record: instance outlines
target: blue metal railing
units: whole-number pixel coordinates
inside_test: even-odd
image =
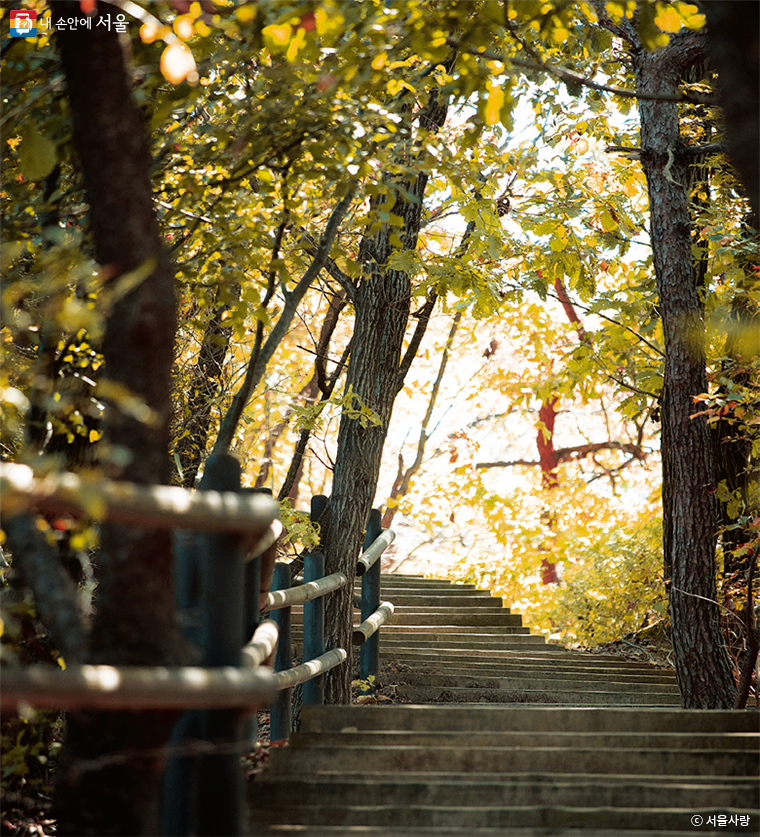
[[[324,596],[349,583],[344,573],[324,577],[324,557],[317,552],[305,556],[303,584],[292,588],[289,566],[274,561],[281,526],[276,519],[276,506],[270,499],[242,497],[239,462],[229,455],[209,458],[198,492],[167,486],[148,487],[103,482],[101,489],[106,518],[129,524],[154,526],[174,530],[175,598],[184,634],[200,651],[196,666],[166,668],[69,665],[64,672],[38,666],[4,671],[1,707],[14,708],[18,701],[51,708],[117,710],[158,709],[183,711],[171,735],[162,792],[161,831],[163,835],[242,834],[242,777],[240,758],[256,735],[254,711],[276,696],[271,738],[289,736],[291,690],[303,682],[304,703],[323,703],[322,674],[347,659],[346,649],[324,649]],[[393,533],[380,527],[380,513],[373,510],[356,572],[362,579],[362,624],[353,631],[353,645],[362,644],[361,663],[362,678],[378,672],[378,628],[389,618],[394,606],[379,601],[380,555],[393,539]],[[16,503],[15,512],[43,509],[86,516],[85,487],[75,475],[37,479],[26,466],[2,464],[0,471],[5,503]],[[290,607],[304,602],[304,656],[302,664],[291,669]],[[262,665],[270,659],[276,645],[279,649],[275,675]],[[276,621],[259,621],[264,609],[274,612]],[[314,513],[323,509],[327,498],[314,498]],[[270,573],[275,572],[270,593]]]
[[[292,688],[303,683],[303,704],[321,704],[323,700],[323,674],[345,661],[349,655],[345,649],[324,650],[324,596],[348,584],[348,578],[340,572],[324,577],[324,556],[318,551],[304,556],[304,583],[296,588],[291,586],[290,567],[286,564],[276,564],[272,591],[267,598],[267,606],[279,628],[279,641],[275,669],[275,679],[280,690],[277,698],[270,708],[270,741],[286,739],[292,730]],[[380,528],[380,510],[373,510],[368,523],[363,552],[357,562],[357,575],[362,577],[361,612],[362,623],[352,632],[352,644],[361,645],[360,660],[360,677],[365,680],[379,672],[379,629],[393,614],[393,605],[389,602],[380,603],[380,556],[394,539],[394,532]],[[303,663],[291,669],[291,607],[304,602],[303,625]]]

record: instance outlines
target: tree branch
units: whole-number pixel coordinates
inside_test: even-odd
[[[719,105],[718,101],[713,98],[687,94],[652,94],[640,93],[630,89],[614,87],[597,83],[571,71],[544,62],[532,61],[505,56],[497,52],[464,46],[459,39],[452,38],[446,38],[447,44],[466,53],[479,57],[526,69],[547,73],[556,77],[570,85],[579,85],[602,92],[606,92],[626,98],[633,98],[639,100],[645,100],[714,105]]]
[[[584,458],[604,450],[616,450],[631,454],[634,459],[642,461],[646,458],[646,454],[639,445],[609,440],[604,442],[592,443],[558,449],[554,452],[558,463]],[[483,470],[494,468],[512,467],[517,465],[536,467],[541,465],[541,461],[520,459],[521,460],[486,462],[475,463],[476,468]]]
[[[326,257],[324,266],[331,277],[337,281],[350,300],[353,302],[355,295],[356,288],[350,276],[340,269],[334,259]],[[318,246],[309,233],[304,228],[298,228],[303,240],[308,241],[308,246],[304,246],[305,252],[315,257],[318,251]]]
[[[394,499],[407,495],[413,477],[420,469],[428,440],[429,440],[428,429],[433,413],[450,354],[452,345],[462,318],[463,313],[460,308],[454,317],[442,354],[438,372],[432,388],[425,415],[422,420],[415,458],[412,464],[405,471],[402,453],[398,454],[399,469],[389,498]],[[396,511],[396,506],[386,508],[382,522],[383,528],[389,528],[391,524]]]
[[[26,515],[16,515],[5,520],[3,524],[13,558],[13,564],[19,571],[25,583],[33,592],[40,619],[50,631],[54,643],[67,663],[83,662],[86,657],[88,645],[84,619],[80,606],[76,586],[58,561],[56,550],[48,544],[44,533],[35,526],[33,517]]]
[[[434,291],[430,291],[426,300],[422,307],[413,316],[417,317],[417,322],[416,327],[399,368],[397,379],[397,390],[400,391],[404,385],[405,378],[415,357],[420,344],[428,325],[432,311],[438,298],[438,294]]]
[[[212,453],[217,455],[228,451],[245,407],[264,373],[267,365],[289,328],[299,304],[307,291],[325,264],[330,249],[339,230],[340,225],[352,202],[355,194],[355,185],[352,185],[345,197],[340,201],[332,213],[312,262],[294,289],[287,297],[281,314],[260,352],[254,352],[249,363],[245,378],[233,401],[222,420],[218,436]]]

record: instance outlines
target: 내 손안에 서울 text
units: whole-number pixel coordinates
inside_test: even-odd
[[[90,30],[101,27],[118,32],[127,32],[128,22],[125,14],[89,16],[85,17],[61,17],[53,23],[51,17],[38,18],[37,11],[19,10],[11,10],[10,15],[10,36],[15,37],[36,37],[39,29],[49,31],[54,24],[57,30],[74,30],[83,29]]]

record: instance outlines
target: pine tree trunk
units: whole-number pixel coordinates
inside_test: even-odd
[[[694,399],[707,390],[703,314],[693,256],[689,204],[689,167],[691,159],[680,134],[678,106],[671,102],[640,100],[641,158],[648,185],[653,254],[665,343],[665,363],[662,413],[663,498],[665,565],[670,577],[670,608],[676,670],[683,706],[693,708],[731,708],[735,690],[731,666],[720,630],[715,578],[716,511],[712,445],[706,417],[690,418],[700,410]],[[685,70],[706,57],[704,33],[690,33],[674,37],[668,47],[652,54],[640,49],[634,56],[638,93],[674,95]]]

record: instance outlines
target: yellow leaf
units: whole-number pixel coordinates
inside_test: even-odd
[[[141,39],[145,43],[152,43],[156,40],[161,39],[165,39],[170,36],[172,31],[170,26],[166,25],[159,25],[157,21],[148,21],[140,28],[139,33]]]
[[[306,30],[300,26],[296,32],[295,36],[291,39],[286,54],[287,61],[293,61],[296,57],[301,48],[305,42]]]
[[[663,32],[670,33],[677,33],[682,27],[682,21],[681,17],[675,9],[671,7],[666,7],[661,9],[655,17],[655,23]]]
[[[280,25],[271,25],[264,28],[262,32],[264,39],[274,46],[285,46],[288,42],[290,38],[292,27],[288,24],[282,24]]]
[[[46,177],[54,168],[58,160],[56,146],[51,140],[44,136],[31,125],[26,125],[21,130],[22,140],[19,151],[21,171],[27,180],[36,180]]]
[[[194,21],[192,15],[186,14],[177,17],[174,22],[173,28],[178,37],[184,40],[189,40],[194,35]]]
[[[706,19],[697,6],[689,3],[677,2],[675,7],[684,25],[690,29],[700,29],[705,25]]]
[[[504,103],[505,97],[503,89],[497,86],[492,86],[489,90],[488,97],[484,111],[484,120],[487,125],[492,125],[499,121],[499,117],[500,111]]]
[[[257,10],[254,3],[250,3],[236,9],[235,13],[238,19],[242,23],[249,23],[254,20],[257,14]]]

